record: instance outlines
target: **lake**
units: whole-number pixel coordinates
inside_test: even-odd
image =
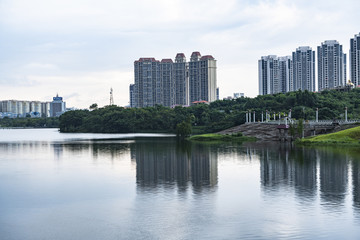
[[[356,148],[306,148],[277,143],[269,144],[256,143],[232,144],[198,144],[186,142],[177,142],[174,137],[162,134],[61,134],[55,129],[0,129],[0,240],[53,239],[359,239],[360,232],[360,150]]]

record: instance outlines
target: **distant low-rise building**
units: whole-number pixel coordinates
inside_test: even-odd
[[[235,99],[238,98],[244,97],[245,96],[244,93],[235,93],[233,94]]]
[[[8,117],[9,118],[18,118],[30,117],[34,118],[39,117],[57,117],[66,111],[65,104],[62,99],[62,97],[58,96],[54,97],[52,102],[29,101],[15,100],[6,100],[0,101],[0,118]]]

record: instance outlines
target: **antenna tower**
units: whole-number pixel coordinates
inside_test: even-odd
[[[111,87],[110,92],[110,105],[114,105],[113,94],[113,90]]]

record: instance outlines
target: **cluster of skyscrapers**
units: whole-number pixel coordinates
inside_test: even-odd
[[[182,53],[178,53],[175,58],[175,62],[171,59],[163,59],[160,61],[153,58],[141,58],[134,62],[134,75],[135,83],[130,85],[130,107],[146,107],[160,105],[171,107],[177,105],[189,105],[200,101],[211,102],[217,100],[217,95],[216,60],[210,55],[203,56],[198,52],[193,52],[189,62],[186,61],[186,56]]]
[[[278,57],[275,55],[263,56],[259,61],[259,95],[273,94],[301,90],[316,91],[315,56],[315,52],[309,46],[297,48],[292,54],[292,56]],[[335,40],[330,40],[322,43],[317,48],[317,80],[318,92],[327,89],[332,89],[344,86],[348,84],[347,79],[347,57],[343,50],[342,44]],[[360,85],[360,34],[356,34],[355,37],[350,39],[350,49],[349,53],[350,63],[350,79],[352,84],[356,86]]]
[[[29,101],[9,100],[0,101],[0,118],[9,117],[9,118],[26,117],[58,117],[65,112],[66,108],[66,104],[63,100],[63,98],[58,96],[54,97],[52,102]]]

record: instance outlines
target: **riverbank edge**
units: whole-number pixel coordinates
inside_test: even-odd
[[[221,134],[213,133],[210,133],[206,134],[194,135],[188,138],[188,140],[192,141],[201,142],[216,142],[214,141],[221,142],[253,142],[257,141],[257,138],[244,136],[240,133],[241,134]]]
[[[0,127],[0,129],[59,129],[59,127]]]

